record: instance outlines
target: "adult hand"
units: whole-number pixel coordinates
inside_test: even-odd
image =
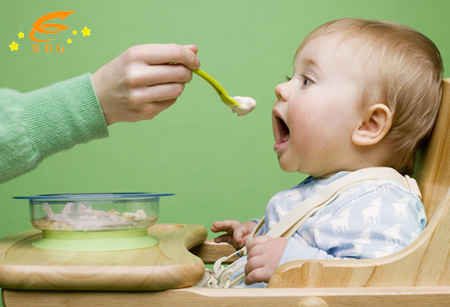
[[[184,46],[172,44],[151,44],[135,46],[130,48],[113,60],[102,67],[92,75],[93,84],[103,110],[107,125],[113,124],[117,122],[130,122],[151,119],[162,111],[171,106],[182,92],[185,84],[192,80],[192,71],[200,66],[200,61],[196,54],[198,50],[197,46],[191,45]]]

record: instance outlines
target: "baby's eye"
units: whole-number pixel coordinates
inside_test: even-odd
[[[313,84],[313,82],[308,78],[303,76],[303,85],[306,86]]]
[[[289,82],[292,78],[286,75],[286,81]]]

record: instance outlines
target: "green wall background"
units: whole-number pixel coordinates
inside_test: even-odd
[[[289,0],[270,1],[266,0],[195,0],[71,1],[7,1],[1,0],[0,26],[0,87],[29,91],[88,72],[92,73],[131,46],[148,43],[198,44],[203,69],[211,74],[233,95],[253,96],[258,102],[257,109],[249,115],[239,118],[222,104],[213,90],[202,80],[197,77],[193,79],[175,105],[150,121],[131,124],[124,123],[113,125],[108,138],[81,145],[47,158],[37,169],[0,186],[0,237],[21,231],[31,229],[27,201],[12,200],[13,196],[49,193],[146,191],[164,193],[176,192],[176,196],[162,199],[160,205],[160,223],[192,223],[210,226],[213,221],[221,219],[248,219],[262,216],[267,202],[274,193],[299,183],[306,175],[283,172],[279,167],[272,146],[271,108],[275,100],[274,87],[293,72],[293,56],[303,37],[316,27],[328,20],[345,17],[356,17],[397,21],[417,29],[431,38],[440,49],[444,60],[450,59],[449,18],[450,0],[381,0],[373,1],[351,0],[319,0],[315,1]],[[75,28],[80,33],[71,45],[65,44],[65,52],[61,55],[56,52],[33,54],[31,41],[27,37],[35,20],[44,14],[67,10],[77,11],[62,22],[70,27],[65,36]],[[13,40],[20,44],[20,52],[11,52],[8,46]],[[91,29],[91,36],[82,38],[80,31],[86,26]],[[21,31],[25,33],[25,38],[20,40],[16,36]]]

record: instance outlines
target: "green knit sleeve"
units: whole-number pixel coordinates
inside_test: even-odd
[[[90,75],[87,74],[28,93],[21,93],[11,90],[0,90],[0,183],[9,180],[34,168],[46,157],[59,151],[70,148],[77,144],[87,142],[94,139],[108,136],[108,131],[101,107],[94,91]]]

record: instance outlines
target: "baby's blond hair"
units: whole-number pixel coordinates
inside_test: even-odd
[[[304,46],[314,39],[326,35],[337,34],[342,36],[342,43],[349,43],[349,47],[354,47],[355,60],[361,61],[364,82],[363,97],[364,102],[370,104],[383,103],[389,107],[393,114],[392,127],[384,139],[392,150],[392,154],[386,158],[386,166],[390,166],[405,174],[413,173],[415,155],[421,145],[431,132],[438,112],[440,102],[443,70],[442,60],[439,51],[433,42],[425,36],[413,29],[401,24],[390,22],[349,18],[329,22],[316,29],[307,36],[299,48],[299,53]]]

